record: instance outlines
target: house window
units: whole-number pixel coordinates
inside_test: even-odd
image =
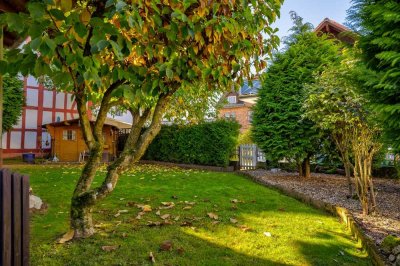
[[[231,104],[235,104],[237,102],[236,97],[237,96],[228,96],[228,102]]]
[[[76,131],[74,130],[63,130],[63,140],[76,140]]]
[[[228,112],[226,113],[225,114],[225,118],[228,119],[236,119],[236,113],[234,112]]]
[[[251,123],[253,120],[253,111],[248,111],[248,121]]]

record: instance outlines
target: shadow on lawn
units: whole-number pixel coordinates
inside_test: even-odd
[[[317,243],[312,243],[304,241],[296,241],[296,244],[300,252],[310,265],[321,265],[320,262],[324,260],[324,265],[330,266],[328,265],[337,266],[340,260],[341,265],[355,265],[359,266],[364,265],[373,265],[365,250],[362,248],[360,242],[360,247],[356,249],[350,243],[355,241],[352,237],[344,234],[332,231],[327,231],[314,234]],[[340,245],[332,243],[331,239],[337,239],[341,243]],[[352,254],[347,250],[352,250],[359,255]]]

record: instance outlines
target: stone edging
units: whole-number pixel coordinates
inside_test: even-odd
[[[157,161],[145,160],[141,160],[138,162],[145,164],[155,164],[167,166],[178,167],[188,169],[195,169],[211,171],[222,172],[234,172],[234,167],[232,166],[225,167],[211,166],[202,165],[186,164],[181,164],[169,162]]]
[[[306,194],[300,193],[296,191],[277,184],[272,184],[266,181],[257,178],[247,173],[241,172],[237,172],[238,175],[241,175],[249,178],[256,182],[278,191],[286,195],[319,209],[324,210],[334,215],[339,217],[341,221],[345,223],[348,228],[350,229],[352,234],[356,239],[361,241],[362,245],[367,251],[372,260],[373,264],[377,266],[385,266],[390,264],[380,255],[379,250],[371,239],[367,236],[365,234],[361,228],[354,219],[353,215],[346,208],[337,206],[323,201],[314,199]]]

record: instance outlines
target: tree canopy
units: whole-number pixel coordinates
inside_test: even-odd
[[[353,0],[353,5],[349,12],[348,21],[360,34],[359,46],[362,51],[361,58],[366,69],[360,77],[364,84],[361,89],[374,107],[378,114],[388,143],[398,150],[400,149],[400,136],[398,133],[400,130],[400,84],[399,80],[400,76],[400,5],[399,1],[393,0]]]
[[[259,92],[259,99],[254,109],[253,120],[253,129],[252,133],[254,141],[265,151],[270,160],[276,161],[284,158],[291,159],[301,162],[315,152],[318,148],[319,135],[310,120],[302,118],[302,105],[305,98],[304,85],[314,83],[316,74],[321,73],[326,66],[332,64],[338,60],[338,46],[325,36],[318,36],[308,27],[304,25],[298,16],[293,16],[295,27],[291,30],[295,33],[288,39],[287,48],[280,52],[276,53],[271,65],[263,76],[263,85]]]
[[[121,0],[99,1],[47,0],[28,4],[29,14],[4,13],[0,19],[6,23],[9,30],[31,39],[21,50],[15,49],[8,52],[6,61],[0,62],[0,71],[21,72],[24,76],[30,73],[37,77],[48,77],[57,89],[71,92],[75,96],[84,138],[91,153],[77,184],[71,201],[71,224],[76,238],[88,236],[94,233],[91,212],[97,200],[105,197],[114,190],[120,174],[141,158],[150,143],[160,130],[162,117],[179,91],[195,94],[198,90],[197,84],[203,84],[211,91],[221,88],[230,88],[235,83],[240,83],[244,77],[251,78],[250,69],[253,65],[257,71],[266,66],[265,58],[278,44],[278,39],[275,35],[276,30],[270,26],[278,16],[282,0],[228,1],[186,0],[125,1]],[[108,168],[103,183],[98,187],[91,186],[102,156],[104,145],[102,128],[108,112],[114,106],[126,108],[133,115],[133,124],[122,153]],[[89,101],[98,108],[96,120],[91,127],[86,106]]]
[[[22,108],[24,104],[23,83],[21,80],[16,77],[12,77],[6,74],[3,78],[3,87],[4,91],[3,97],[4,95],[3,101],[4,99],[3,106],[3,121],[2,128],[3,132],[10,130],[18,121],[20,117],[22,112]]]

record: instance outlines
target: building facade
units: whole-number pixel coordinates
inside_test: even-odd
[[[44,124],[77,118],[78,114],[76,104],[73,100],[70,94],[62,92],[57,92],[53,90],[47,90],[43,85],[39,84],[35,78],[30,76],[23,78],[25,103],[18,123],[9,131],[3,134],[3,142],[2,144],[4,157],[7,158],[20,156],[23,153],[34,153],[40,156],[49,152],[51,147],[51,137],[42,126]]]

